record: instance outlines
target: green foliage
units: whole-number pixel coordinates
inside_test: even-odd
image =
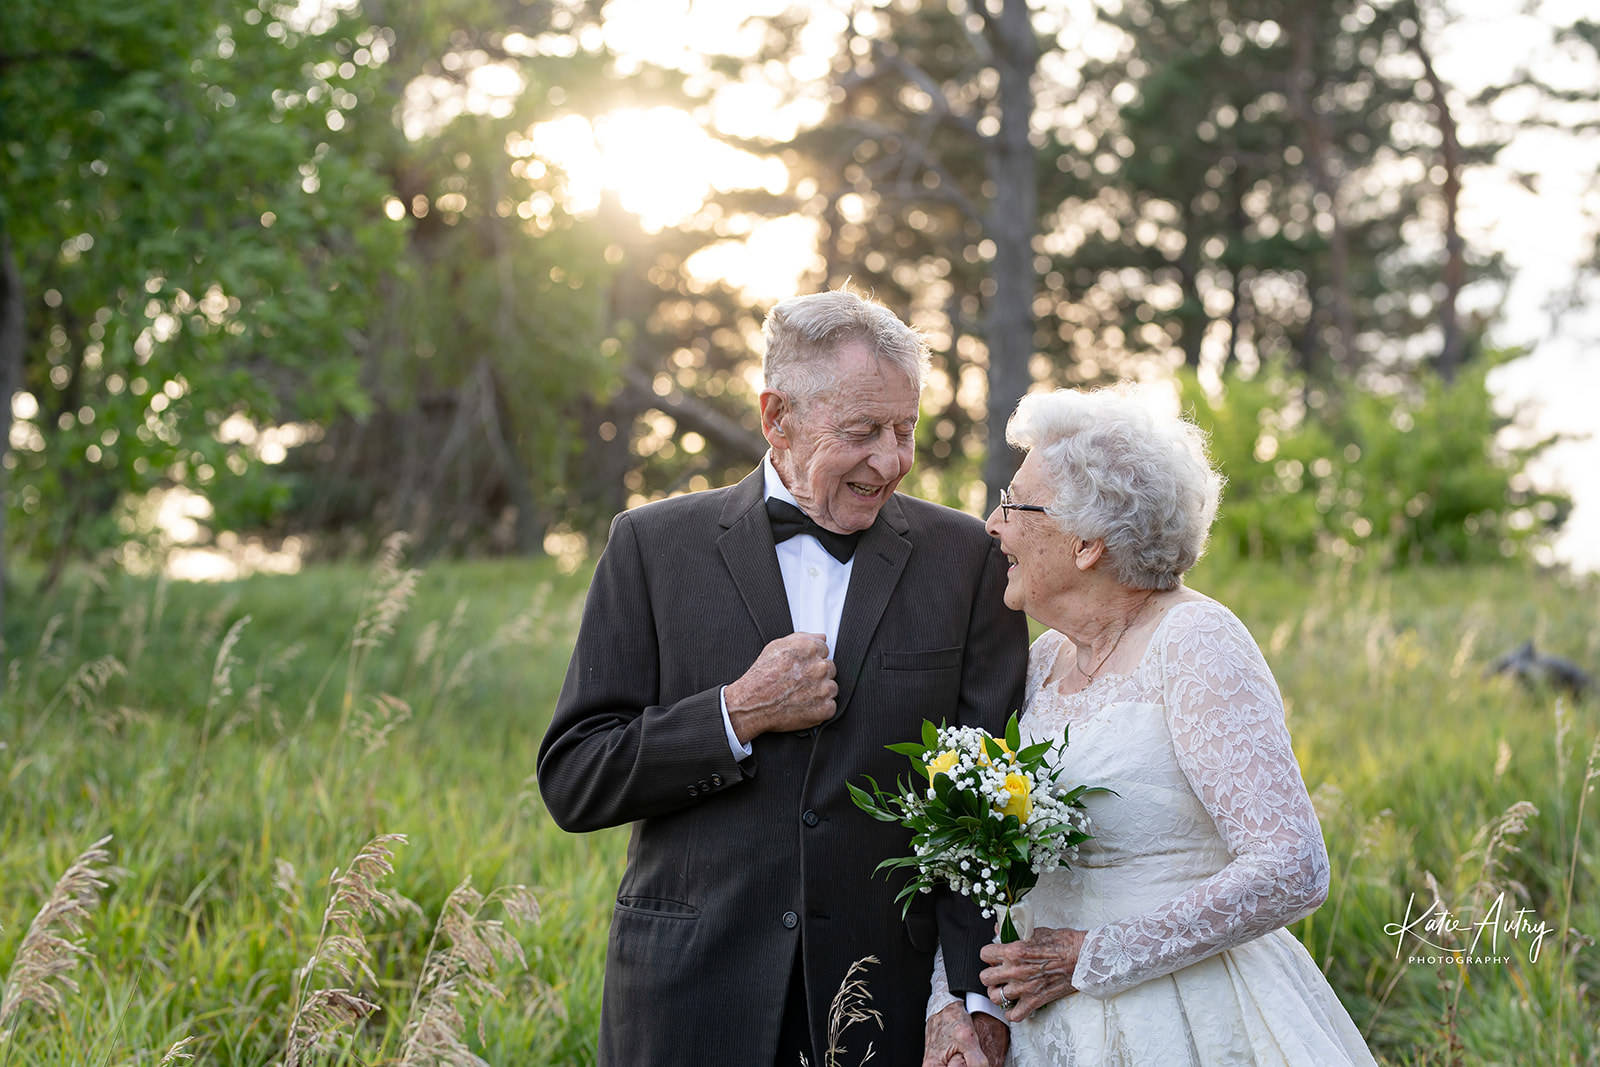
[[[386,205],[408,238],[387,269],[374,322],[363,338],[363,378],[371,387],[373,410],[332,420],[289,464],[298,476],[286,529],[324,535],[333,552],[358,537],[370,541],[398,528],[413,533],[419,552],[536,551],[574,484],[583,484],[582,425],[605,386],[612,362],[605,348],[611,272],[606,224],[574,216],[564,174],[538,157],[529,132],[539,123],[613,105],[626,91],[604,77],[610,57],[599,42],[592,5],[534,5],[518,8],[471,0],[427,4],[385,5],[361,16],[388,46],[383,81],[350,122],[366,159],[388,183]],[[518,87],[490,104],[477,99],[485,66],[494,66],[498,85]]]
[[[1302,378],[1274,366],[1251,379],[1229,374],[1220,393],[1207,393],[1194,375],[1182,375],[1182,404],[1210,436],[1211,454],[1228,480],[1211,550],[1254,559],[1307,559],[1323,555],[1390,565],[1479,562],[1524,555],[1557,527],[1571,505],[1566,496],[1528,491],[1524,467],[1548,441],[1518,450],[1502,449],[1495,439],[1508,420],[1496,413],[1484,381],[1493,361],[1475,361],[1448,384],[1424,371],[1410,390],[1388,395],[1352,390],[1338,408]]]
[[[21,431],[10,480],[14,539],[35,555],[116,544],[130,532],[111,520],[121,500],[163,484],[186,481],[212,492],[224,525],[261,520],[285,499],[258,481],[269,473],[251,449],[217,429],[233,413],[257,423],[323,418],[366,407],[350,340],[371,310],[375,276],[393,254],[400,231],[381,216],[381,183],[360,158],[345,151],[344,113],[371,96],[378,74],[367,40],[335,16],[308,25],[240,0],[41,3],[21,0],[0,10],[0,141],[5,181],[0,186],[0,227],[17,251],[26,297],[23,386],[38,407]]]

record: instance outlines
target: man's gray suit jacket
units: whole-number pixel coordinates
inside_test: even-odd
[[[872,819],[853,805],[845,783],[888,785],[910,772],[908,762],[883,746],[916,739],[923,720],[981,726],[997,734],[1022,701],[1027,653],[1025,617],[1003,606],[1006,560],[976,519],[902,494],[891,497],[859,543],[835,649],[837,716],[816,730],[759,735],[750,758],[736,762],[725,735],[718,693],[752,664],[766,644],[793,631],[758,470],[735,486],[663,500],[618,515],[590,588],[572,660],[539,758],[538,779],[546,805],[559,826],[578,833],[632,822],[627,866],[612,914],[598,1059],[607,1067],[772,1063],[793,961],[802,952],[816,1065],[825,1048],[829,1004],[853,961],[876,956],[864,976],[884,1032],[860,1023],[844,1036],[853,1061],[871,1040],[886,1067],[920,1064],[932,953],[943,940],[951,989],[980,990],[978,949],[992,938],[993,925],[965,900],[943,891],[916,899],[907,918],[895,898],[906,875],[874,872],[880,860],[909,854],[909,831]]]

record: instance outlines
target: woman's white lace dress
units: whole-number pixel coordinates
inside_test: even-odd
[[[1013,1025],[1009,1063],[1021,1067],[1182,1067],[1186,1065],[1284,1064],[1311,1067],[1374,1063],[1358,1031],[1310,956],[1284,926],[1312,911],[1327,893],[1328,863],[1321,833],[1292,750],[1279,691],[1252,637],[1231,611],[1211,600],[1192,600],[1172,607],[1157,629],[1139,666],[1128,676],[1105,675],[1083,691],[1065,696],[1046,683],[1066,639],[1050,630],[1033,644],[1022,728],[1025,743],[1070,734],[1062,782],[1109,786],[1118,794],[1086,797],[1095,839],[1082,846],[1073,870],[1044,875],[1030,895],[1036,926],[1087,929],[1071,994]],[[941,957],[936,966],[933,1008],[948,1002]]]

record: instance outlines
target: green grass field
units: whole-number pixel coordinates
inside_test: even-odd
[[[507,923],[525,950],[526,966],[505,958],[481,1012],[464,999],[464,1044],[494,1065],[592,1063],[609,904],[624,860],[625,830],[574,838],[545,816],[531,775],[580,613],[585,576],[563,577],[545,562],[441,563],[416,576],[398,567],[332,567],[223,585],[180,585],[86,571],[45,604],[12,594],[0,735],[0,1005],[0,1065],[155,1064],[184,1036],[196,1062],[264,1065],[284,1058],[295,1011],[315,988],[341,985],[326,941],[309,976],[335,873],[377,834],[405,834],[381,887],[415,904],[360,918],[370,971],[352,986],[379,1008],[300,1063],[402,1063],[407,1021],[435,923],[454,887],[469,875],[479,891],[526,884],[542,906],[539,922]],[[1488,659],[1526,638],[1593,668],[1600,660],[1600,587],[1523,570],[1292,571],[1205,563],[1190,583],[1231,605],[1254,631],[1278,677],[1307,782],[1316,797],[1335,870],[1329,902],[1296,929],[1385,1063],[1600,1063],[1597,1005],[1596,798],[1588,796],[1600,710],[1480,677]],[[109,833],[107,888],[83,907],[81,955],[56,945],[60,976],[22,971],[29,925],[75,857]],[[1549,928],[1535,956],[1533,934],[1498,932],[1498,963],[1409,963],[1417,944],[1384,931],[1435,899],[1430,880],[1465,929],[1435,943],[1467,941],[1495,903]]]

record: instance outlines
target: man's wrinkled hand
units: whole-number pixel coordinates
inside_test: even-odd
[[[743,676],[726,687],[723,694],[730,722],[741,744],[763,733],[797,731],[823,724],[835,715],[838,688],[835,680],[836,668],[829,656],[824,635],[797,633],[770,642]]]
[[[1003,1021],[988,1015],[971,1016],[960,1003],[952,1003],[928,1020],[925,1033],[925,1052],[922,1067],[1002,1067],[1009,1043],[1009,1032]]]
[[[973,1025],[977,1033],[980,1047],[990,1067],[1002,1067],[1009,1048],[1009,1028],[1004,1020],[995,1016],[980,1012],[972,1017]]]

